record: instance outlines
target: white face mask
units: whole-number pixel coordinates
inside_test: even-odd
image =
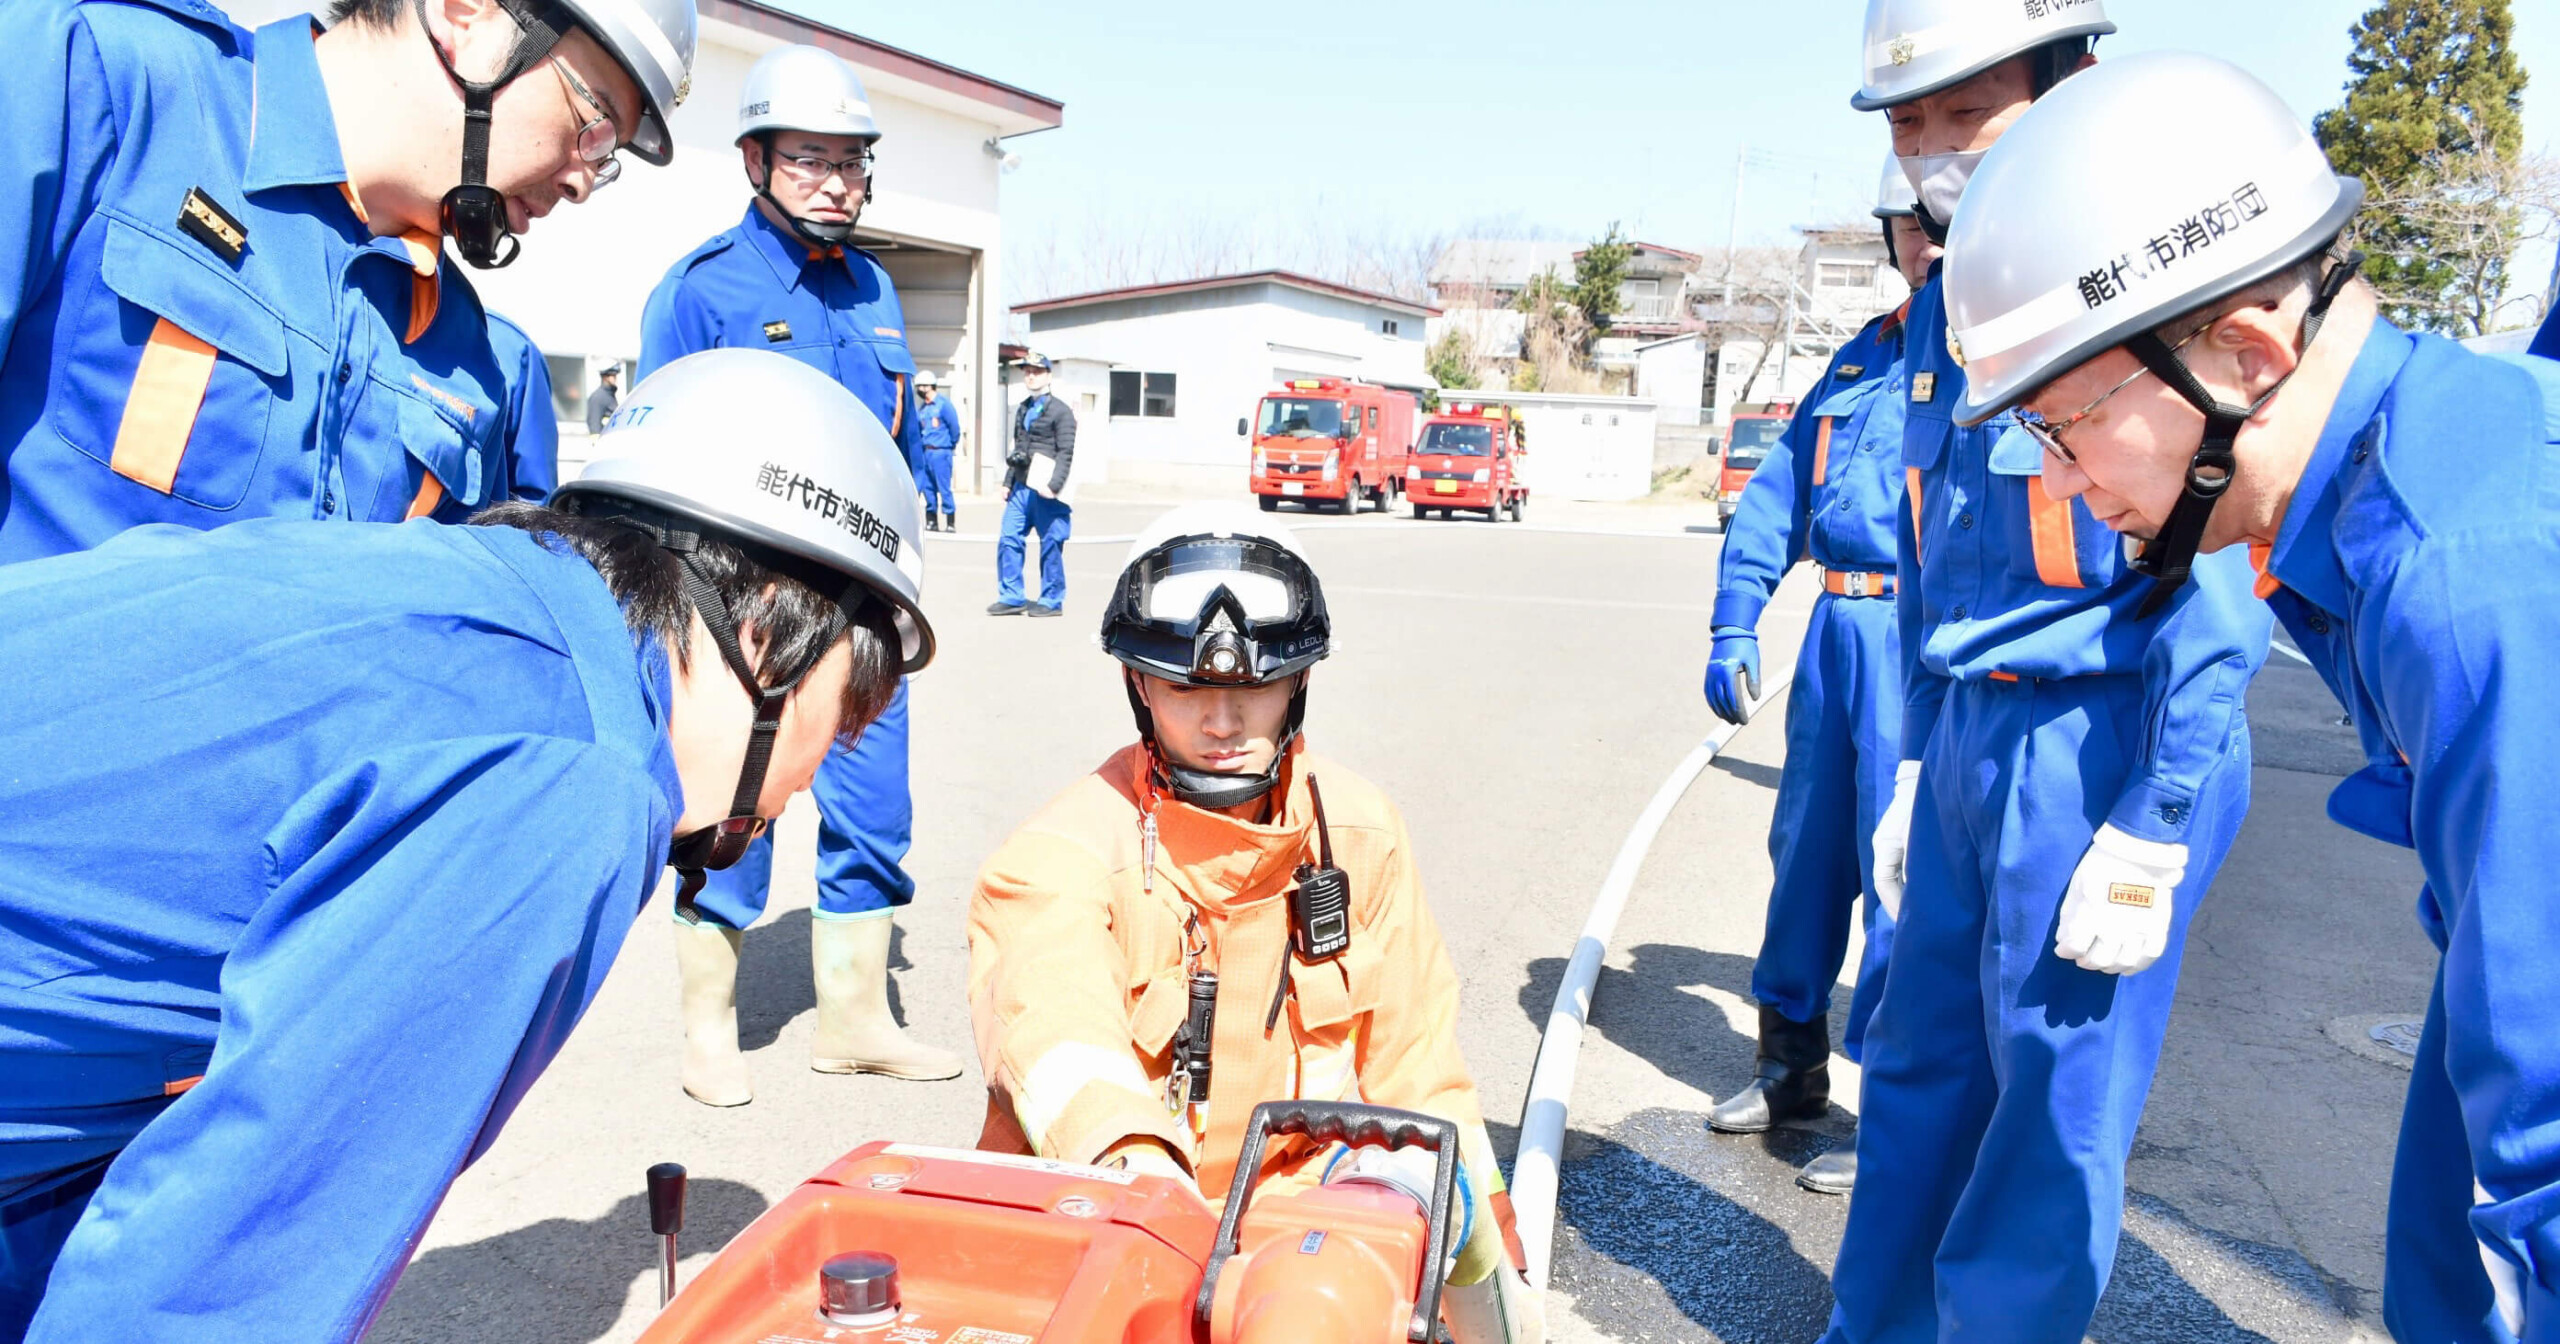
[[[1955,210],[1967,184],[1988,151],[1967,152],[1914,156],[1897,156],[1921,203],[1932,218],[1943,224],[1952,222]]]

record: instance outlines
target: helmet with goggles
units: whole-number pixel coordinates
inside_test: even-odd
[[[1331,652],[1331,626],[1319,583],[1292,533],[1231,502],[1213,502],[1178,507],[1137,535],[1107,604],[1099,637],[1105,650],[1135,673],[1193,687],[1246,687],[1273,684],[1303,671]],[[1243,777],[1196,771],[1165,761],[1168,790],[1182,801],[1209,808],[1236,806],[1262,796],[1276,783],[1280,762],[1302,727],[1306,695],[1302,684],[1293,694],[1279,750],[1263,775]],[[1133,678],[1127,689],[1139,731],[1155,747],[1154,723]]]

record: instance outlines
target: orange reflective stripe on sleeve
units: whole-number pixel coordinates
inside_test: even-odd
[[[203,1081],[203,1074],[171,1081],[164,1084],[164,1096],[174,1097],[180,1095]]]
[[[1824,416],[1818,418],[1812,482],[1815,486],[1822,486],[1826,481],[1828,450],[1834,426],[1834,417]]]
[[[442,483],[432,471],[427,471],[419,489],[404,517],[410,520],[431,514],[441,504],[445,493]]]
[[[2078,564],[2073,516],[2069,500],[2057,501],[2048,496],[2039,479],[2024,484],[2029,497],[2031,533],[2037,576],[2045,585],[2062,588],[2085,588]]]
[[[162,318],[145,344],[109,461],[112,471],[167,495],[174,492],[174,482],[213,370],[216,354],[212,346]]]
[[[1913,528],[1914,548],[1913,554],[1915,560],[1921,559],[1919,537],[1922,514],[1922,494],[1921,473],[1919,469],[1906,467],[1907,501]]]
[[[908,394],[908,380],[904,374],[892,374],[895,393],[893,400],[893,413],[889,428],[890,436],[894,441],[900,435],[903,425],[903,417]]]

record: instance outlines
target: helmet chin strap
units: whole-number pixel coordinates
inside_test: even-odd
[[[550,5],[533,0],[501,0],[502,6],[522,30],[508,62],[495,79],[484,82],[467,81],[457,71],[448,52],[428,33],[429,44],[446,73],[464,96],[464,120],[460,182],[441,199],[441,225],[467,263],[477,269],[500,269],[514,262],[521,248],[509,225],[504,196],[486,183],[494,94],[553,51],[564,36]],[[422,33],[427,31],[425,0],[413,0]]]
[[[794,235],[812,249],[825,250],[844,246],[852,236],[859,221],[862,205],[856,204],[847,221],[841,224],[807,220],[790,210],[769,189],[776,166],[772,132],[760,132],[755,138],[764,151],[765,172],[763,182],[751,181],[757,196],[770,204],[783,218]],[[863,202],[867,203],[873,176],[864,178]]]
[[[1284,729],[1269,765],[1256,775],[1237,775],[1191,769],[1174,761],[1162,746],[1155,732],[1152,716],[1138,688],[1136,672],[1124,670],[1124,685],[1141,737],[1158,772],[1157,786],[1176,800],[1204,810],[1223,810],[1254,802],[1271,792],[1277,785],[1281,769],[1302,727],[1306,703],[1306,681],[1302,673],[1292,696]]]
[[[2292,376],[2288,371],[2246,406],[2224,403],[2202,384],[2157,331],[2146,331],[2127,340],[2124,347],[2206,418],[2204,434],[2187,467],[2182,492],[2159,533],[2134,560],[2132,567],[2155,581],[2136,613],[2138,619],[2155,615],[2188,579],[2210,516],[2234,477],[2236,435],[2265,407]],[[2359,251],[2327,271],[2303,319],[2299,350],[2306,354],[2337,296],[2360,269],[2364,257]]]
[[[737,863],[763,828],[758,808],[785,702],[800,678],[770,687],[762,685],[737,640],[734,621],[718,591],[701,572],[694,557],[699,534],[670,528],[656,530],[660,545],[676,555],[688,595],[704,619],[724,661],[755,702],[754,718],[737,788],[727,819],[675,839],[669,861],[680,877],[676,900],[678,917],[691,924],[700,922],[693,900],[707,881],[706,870],[727,868]]]

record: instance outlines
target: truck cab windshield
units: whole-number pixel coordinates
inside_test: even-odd
[[[1415,451],[1422,453],[1475,456],[1486,456],[1492,453],[1493,431],[1491,426],[1447,423],[1434,423],[1426,428],[1422,442]]]
[[[1726,470],[1757,466],[1783,434],[1788,422],[1781,418],[1740,419],[1733,424],[1724,464]]]
[[[1337,400],[1316,400],[1273,397],[1263,400],[1259,436],[1264,437],[1335,438],[1346,434],[1343,403]]]

